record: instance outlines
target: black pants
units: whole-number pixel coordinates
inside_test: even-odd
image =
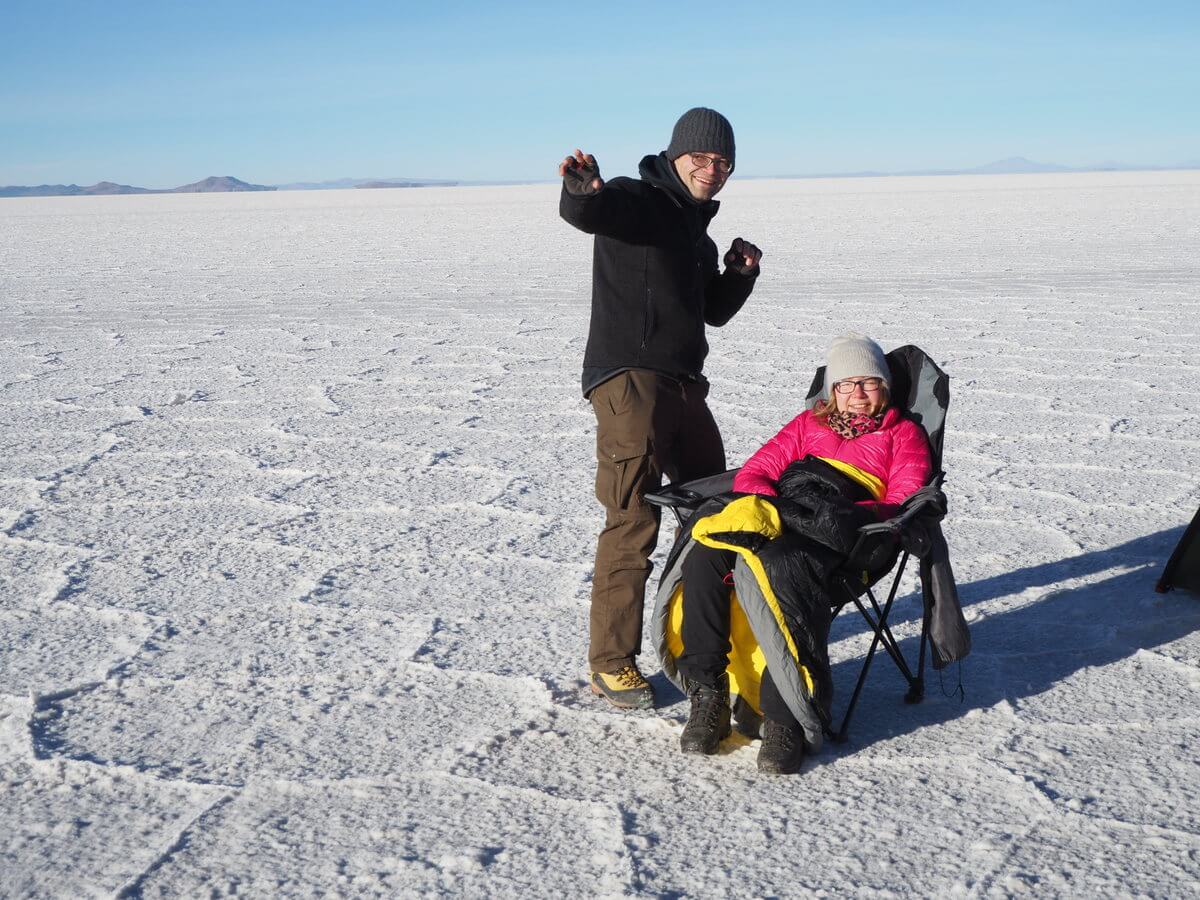
[[[731,586],[724,580],[734,566],[736,555],[733,551],[716,549],[698,544],[689,551],[682,568],[683,582],[683,611],[682,632],[683,652],[677,661],[678,670],[688,679],[702,684],[714,685],[727,666],[731,644],[729,639],[731,624]],[[768,670],[764,670],[760,690],[760,705],[765,718],[797,726],[796,720],[779,693]]]

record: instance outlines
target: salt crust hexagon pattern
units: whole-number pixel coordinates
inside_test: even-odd
[[[1199,325],[1200,176],[1192,172],[730,183],[712,231],[719,244],[741,234],[765,248],[763,276],[740,316],[710,335],[710,403],[736,463],[789,420],[832,334],[855,325],[889,346],[918,343],[953,377],[946,459],[951,510],[945,527],[976,649],[963,665],[930,676],[924,704],[902,705],[903,681],[877,661],[847,746],[830,745],[791,781],[758,778],[753,743],[734,737],[714,759],[684,758],[676,748],[685,704],[644,655],[662,705],[650,713],[617,713],[590,697],[583,663],[592,545],[600,521],[592,494],[593,419],[577,388],[588,314],[589,240],[557,220],[555,187],[5,200],[0,209],[0,712],[0,892],[13,896],[348,895],[558,896],[1171,895],[1200,879],[1196,815],[1200,604],[1186,594],[1154,595],[1152,582],[1200,499]],[[830,635],[838,702],[844,702],[869,639],[844,615]],[[911,577],[902,584],[895,620],[903,648],[914,650],[920,617]],[[671,533],[665,528],[654,560],[660,572]]]

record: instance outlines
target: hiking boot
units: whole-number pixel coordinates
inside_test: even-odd
[[[591,673],[591,690],[595,694],[603,697],[616,707],[628,709],[649,709],[654,707],[655,699],[652,686],[641,674],[636,666],[631,664],[611,673]]]
[[[763,721],[762,732],[762,741],[757,759],[757,769],[762,774],[781,775],[794,774],[800,770],[805,751],[805,744],[802,732],[797,726],[767,718]]]
[[[715,687],[701,684],[689,684],[688,693],[691,705],[689,718],[682,732],[680,742],[682,752],[709,755],[716,753],[721,740],[731,734],[728,680],[723,676]]]

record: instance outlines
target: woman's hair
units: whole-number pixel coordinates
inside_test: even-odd
[[[813,408],[813,416],[820,421],[826,420],[830,414],[836,411],[836,402],[833,396],[831,385],[831,396],[826,399],[819,399]],[[890,392],[888,386],[885,384],[880,387],[879,393],[880,397],[878,409],[872,414],[878,414],[886,410],[890,403]]]

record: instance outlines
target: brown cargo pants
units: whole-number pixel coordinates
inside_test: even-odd
[[[644,502],[643,495],[662,486],[664,473],[670,482],[685,481],[725,471],[726,465],[722,438],[706,402],[708,384],[704,381],[682,381],[647,370],[628,370],[594,388],[590,398],[597,420],[597,456],[596,495],[606,512],[605,524],[598,540],[591,600],[589,661],[592,672],[613,672],[633,662],[640,650],[645,586],[651,570],[650,556],[656,547],[661,510]]]

